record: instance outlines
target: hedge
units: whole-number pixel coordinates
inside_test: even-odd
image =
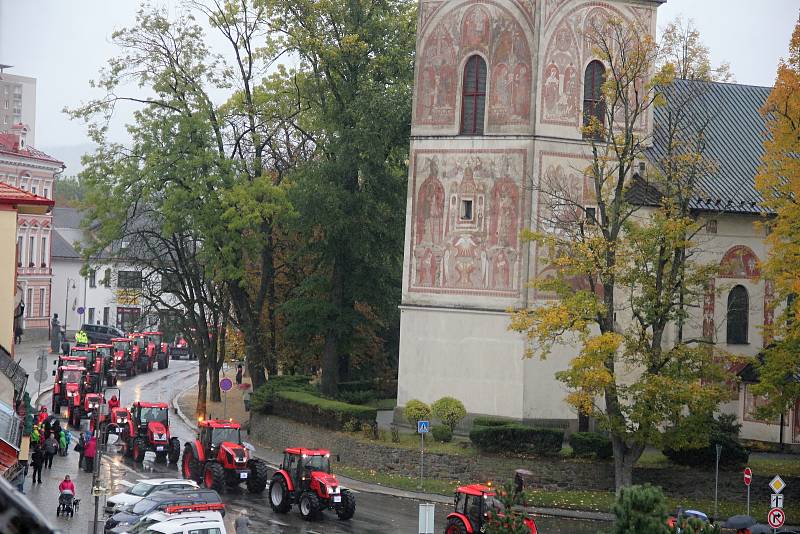
[[[563,430],[530,427],[514,422],[502,425],[488,426],[475,425],[470,432],[470,439],[477,448],[485,452],[532,452],[545,455],[558,453],[563,446]]]
[[[442,442],[451,442],[453,437],[452,430],[446,425],[432,425],[431,432],[435,441]]]
[[[607,459],[613,457],[613,449],[610,439],[602,434],[594,432],[575,432],[569,436],[569,443],[573,450],[573,455],[580,457],[590,456],[594,455],[597,459]]]
[[[361,428],[363,424],[376,426],[377,410],[366,406],[354,405],[322,398],[305,391],[278,391],[273,400],[273,414],[285,417],[304,423],[318,426],[334,430],[342,430],[345,425]]]
[[[473,426],[492,427],[500,426],[504,426],[512,423],[516,423],[516,421],[511,419],[506,419],[497,417],[485,416],[478,416],[473,421]]]
[[[251,405],[253,410],[260,411],[264,413],[272,413],[274,398],[278,391],[303,391],[311,393],[315,391],[313,386],[310,383],[310,377],[306,375],[281,375],[268,378],[266,383],[254,392],[251,399]]]

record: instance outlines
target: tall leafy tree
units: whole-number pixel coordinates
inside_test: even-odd
[[[661,62],[673,66],[677,79],[728,82],[736,82],[729,63],[724,62],[714,68],[711,63],[709,48],[703,43],[700,33],[692,19],[685,19],[680,14],[667,24],[662,33],[661,40],[662,53]]]
[[[322,391],[335,395],[341,372],[349,370],[349,357],[360,352],[382,352],[376,345],[388,322],[396,323],[395,305],[399,298],[405,185],[413,65],[415,6],[408,0],[367,0],[319,2],[308,0],[265,0],[273,29],[279,37],[280,46],[300,59],[296,81],[313,126],[319,157],[299,167],[293,175],[296,186],[292,192],[298,212],[298,232],[316,266],[313,275],[305,279],[284,308],[291,324],[290,331],[295,338],[321,345]]]
[[[800,293],[800,173],[800,52],[800,23],[797,23],[791,39],[788,57],[780,62],[774,87],[762,111],[767,119],[769,135],[765,141],[762,166],[756,180],[756,184],[764,199],[764,205],[773,212],[774,216],[769,223],[771,230],[767,238],[770,248],[766,269],[769,277],[774,281],[778,302],[786,303],[774,325],[765,334],[775,337],[775,341],[765,352],[764,362],[759,371],[761,382],[752,390],[766,396],[768,402],[763,411],[765,415],[775,415],[787,412],[800,398],[800,325],[796,295]]]
[[[672,341],[665,335],[669,326],[687,319],[687,308],[701,299],[712,270],[698,261],[699,244],[696,237],[703,224],[688,208],[699,177],[709,170],[700,150],[703,124],[688,123],[685,102],[676,102],[663,126],[664,150],[647,176],[633,176],[636,162],[645,158],[649,137],[641,119],[657,105],[667,105],[675,70],[669,64],[655,73],[659,49],[644,27],[611,17],[587,34],[595,53],[607,67],[602,99],[583,128],[591,161],[584,172],[593,198],[581,199],[556,180],[542,182],[539,195],[545,205],[538,229],[528,236],[545,249],[557,275],[531,281],[538,290],[552,293],[557,299],[512,314],[511,328],[524,333],[530,342],[529,354],[544,357],[558,344],[573,344],[577,349],[566,370],[556,375],[570,390],[567,400],[581,413],[594,417],[612,438],[616,489],[631,485],[633,466],[649,443],[659,443],[663,426],[680,421],[686,414],[711,412],[726,393],[719,383],[720,373],[705,339],[680,337]],[[675,440],[703,439],[698,436],[682,436]],[[584,208],[594,203],[594,211]]]

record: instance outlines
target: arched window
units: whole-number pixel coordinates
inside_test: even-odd
[[[473,54],[467,61],[464,70],[462,94],[461,134],[472,135],[483,135],[484,121],[486,94],[486,75],[487,71],[486,64],[482,57]]]
[[[730,292],[728,297],[727,314],[727,344],[746,344],[748,340],[749,316],[749,299],[747,290],[742,285],[736,285]]]
[[[605,81],[605,68],[601,61],[594,60],[586,68],[584,80],[583,119],[584,126],[588,126],[594,117],[602,125],[604,125],[605,115],[605,107],[602,92],[602,86]]]

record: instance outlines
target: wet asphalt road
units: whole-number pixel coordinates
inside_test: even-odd
[[[277,514],[272,511],[267,500],[267,492],[261,495],[252,495],[240,490],[222,495],[228,512],[226,517],[230,533],[234,532],[232,522],[242,509],[247,509],[252,522],[250,533],[284,533],[332,534],[345,533],[397,533],[412,534],[418,532],[418,507],[420,501],[362,492],[356,494],[357,507],[355,517],[349,521],[340,521],[332,511],[325,512],[322,520],[310,523],[303,520],[295,507],[288,514]],[[169,403],[176,394],[196,384],[197,374],[197,362],[171,361],[168,369],[119,380],[122,405],[128,405],[137,400]],[[106,485],[112,488],[112,494],[123,491],[139,478],[181,477],[176,465],[156,464],[153,471],[146,471],[118,453],[112,444],[104,470]],[[608,528],[607,524],[588,521],[576,521],[547,517],[535,517],[540,533],[594,534]],[[173,412],[170,417],[171,433],[180,439],[182,444],[194,438],[194,432]],[[443,532],[447,514],[452,511],[452,506],[437,504],[435,520],[436,532]],[[67,532],[85,533],[86,521],[60,521],[59,525]],[[90,499],[84,499],[80,516],[88,515]],[[81,478],[88,480],[88,475],[81,474]],[[49,404],[49,396],[42,401]]]

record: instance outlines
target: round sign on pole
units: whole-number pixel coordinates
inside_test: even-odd
[[[232,379],[228,378],[222,378],[220,381],[220,388],[221,390],[226,392],[232,389],[233,385]]]
[[[78,312],[76,313],[82,316],[85,310],[83,307],[78,307],[76,311]]]
[[[779,528],[783,526],[785,521],[785,515],[784,511],[780,508],[772,508],[768,514],[768,524],[773,528]]]
[[[743,475],[745,485],[748,486],[751,484],[752,480],[752,471],[749,467],[745,467]]]

